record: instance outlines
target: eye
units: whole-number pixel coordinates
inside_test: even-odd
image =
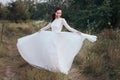
[[[62,14],[59,12],[57,12],[57,14]]]

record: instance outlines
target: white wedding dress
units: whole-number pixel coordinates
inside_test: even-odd
[[[75,32],[77,32],[77,30],[69,26],[66,21],[65,18],[56,18],[53,22],[48,24],[48,25],[40,29],[41,30],[40,32],[36,32],[32,34],[28,35],[18,39],[17,44],[17,48],[20,54],[24,60],[33,66],[39,68],[43,68],[50,71],[55,72],[60,72],[66,74],[68,74],[68,72],[70,69],[73,62],[74,58],[77,54],[81,48],[84,40],[87,39],[92,42],[95,42],[97,40],[97,36],[93,35],[91,35],[83,33],[79,34]],[[62,31],[62,27],[65,26],[70,32],[68,32]],[[46,29],[51,28],[51,31],[50,31]]]

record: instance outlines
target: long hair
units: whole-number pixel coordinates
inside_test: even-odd
[[[55,14],[57,11],[58,10],[62,10],[62,8],[59,7],[55,8],[55,9],[51,16],[51,23],[55,18]]]

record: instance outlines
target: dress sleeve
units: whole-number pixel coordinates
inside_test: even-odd
[[[39,30],[46,30],[50,28],[51,27],[51,23],[48,24],[44,27]]]
[[[66,20],[63,18],[63,24],[69,31],[76,32],[80,32],[75,29],[69,26]]]

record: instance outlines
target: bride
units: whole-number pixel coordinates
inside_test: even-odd
[[[37,68],[42,68],[52,72],[60,72],[66,74],[68,74],[69,70],[70,70],[74,59],[76,55],[77,55],[83,44],[83,42],[86,38],[87,39],[92,42],[95,42],[97,40],[97,36],[83,33],[69,26],[65,19],[61,17],[62,13],[62,9],[60,8],[56,8],[54,14],[52,15],[52,19],[50,23],[49,21],[49,24],[39,30],[39,31],[29,35],[27,35],[18,39],[17,42],[17,48],[19,52],[23,59],[31,65]],[[69,30],[71,32],[62,31],[63,26]],[[51,28],[51,31],[48,31],[49,28]]]

